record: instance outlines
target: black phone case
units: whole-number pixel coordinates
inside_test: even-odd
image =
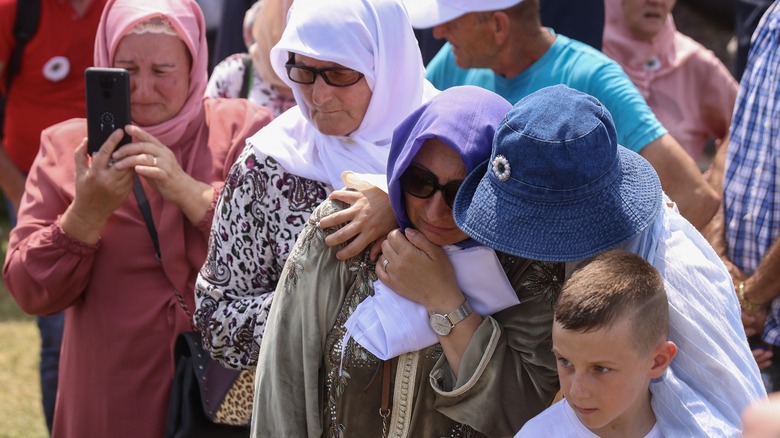
[[[90,155],[99,150],[111,133],[117,129],[121,129],[130,122],[129,73],[126,69],[89,67],[85,72],[87,120],[88,128],[88,151]],[[126,133],[117,147],[128,143],[132,140]]]

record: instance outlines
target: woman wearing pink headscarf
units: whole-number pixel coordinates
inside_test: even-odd
[[[95,56],[96,66],[125,68],[130,72],[132,124],[124,128],[134,141],[115,150],[123,132],[117,130],[92,157],[87,156],[85,119],[72,119],[43,131],[40,151],[31,169],[19,215],[18,226],[12,231],[3,276],[16,301],[27,313],[48,314],[65,309],[67,314],[60,368],[60,385],[53,429],[54,437],[163,437],[173,371],[173,345],[178,334],[190,329],[195,277],[206,256],[207,240],[215,202],[234,156],[243,148],[246,138],[270,121],[268,110],[242,100],[203,101],[208,59],[203,16],[195,0],[116,0],[107,2],[97,33]],[[157,249],[135,196],[137,178],[148,202],[160,245]]]
[[[690,155],[702,165],[702,152],[708,139],[714,139],[717,147],[727,135],[737,91],[737,84],[730,72],[714,54],[699,43],[677,31],[671,13],[676,0],[605,0],[605,24],[602,52],[618,62],[638,88],[657,117]]]

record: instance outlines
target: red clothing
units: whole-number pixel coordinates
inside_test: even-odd
[[[84,70],[93,64],[94,39],[105,0],[94,0],[86,10],[83,17],[76,13],[69,1],[57,0],[42,0],[40,20],[37,32],[26,45],[19,71],[13,80],[6,109],[4,148],[12,161],[24,173],[28,172],[39,148],[41,131],[48,126],[75,117],[84,117],[85,110]],[[0,61],[7,66],[15,43],[13,28],[16,15],[17,0],[0,0]],[[2,87],[5,88],[5,75],[2,76]]]
[[[130,195],[108,220],[98,245],[86,245],[66,235],[59,225],[59,217],[74,200],[74,149],[86,134],[85,119],[74,119],[56,125],[43,131],[40,152],[31,168],[17,226],[12,231],[2,276],[15,300],[27,313],[46,314],[67,309],[60,367],[60,381],[53,433],[55,437],[157,438],[163,436],[173,372],[173,345],[178,334],[191,329],[191,321],[177,301],[174,291],[181,292],[191,312],[194,308],[194,282],[206,256],[207,242],[214,204],[199,225],[191,224],[181,211],[165,203],[161,195],[150,187],[145,188],[159,234],[163,262],[157,261],[152,242],[134,196]],[[242,99],[206,101],[205,114],[194,122],[198,126],[179,143],[197,145],[195,152],[180,158],[180,163],[196,179],[220,188],[236,155],[244,146],[246,138],[270,121],[270,111]]]

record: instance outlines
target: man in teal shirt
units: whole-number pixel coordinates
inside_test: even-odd
[[[699,229],[705,226],[713,216],[720,202],[719,195],[707,184],[695,163],[660,123],[635,87],[618,64],[600,52],[582,43],[557,34],[541,25],[538,0],[405,0],[413,26],[420,28],[433,27],[434,37],[447,39],[447,43],[428,65],[426,76],[439,89],[465,84],[482,86],[501,95],[514,104],[524,96],[547,86],[563,84],[592,95],[604,104],[614,117],[620,143],[641,155],[651,163],[660,177],[664,191],[676,202],[683,216]]]

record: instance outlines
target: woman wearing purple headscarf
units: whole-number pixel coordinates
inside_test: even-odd
[[[511,436],[527,419],[548,406],[558,389],[550,335],[553,303],[564,275],[561,264],[541,263],[497,253],[468,239],[454,224],[451,205],[461,181],[475,166],[489,158],[493,133],[511,105],[494,93],[466,85],[445,90],[408,116],[394,132],[387,172],[390,201],[402,230],[392,231],[375,268],[366,249],[362,255],[342,262],[335,257],[338,248],[329,248],[323,240],[337,229],[321,229],[317,224],[324,217],[344,208],[344,204],[327,200],[312,214],[284,268],[261,348],[256,381],[252,436],[470,436],[477,432],[492,436]]]

